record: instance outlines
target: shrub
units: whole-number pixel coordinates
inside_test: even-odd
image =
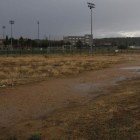
[[[122,43],[118,45],[118,49],[127,49],[127,45],[123,43]]]
[[[7,138],[7,140],[17,140],[16,134],[12,137]]]
[[[39,136],[39,134],[34,134],[36,135],[32,135],[26,140],[41,140]]]
[[[34,134],[36,135],[32,135],[26,140],[41,140],[38,134]],[[15,134],[13,137],[10,137],[5,140],[17,140],[17,138]],[[0,140],[2,140],[1,138]]]

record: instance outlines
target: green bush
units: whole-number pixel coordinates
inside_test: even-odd
[[[118,49],[127,49],[127,45],[123,43],[122,43],[118,45]]]
[[[32,135],[26,140],[41,140],[38,134],[34,134],[36,135]],[[13,137],[10,137],[5,140],[17,140],[17,138],[15,134]],[[2,140],[1,138],[0,140]]]
[[[10,137],[5,140],[17,140],[16,133],[12,138],[10,135]],[[2,140],[1,138],[0,140]]]
[[[26,140],[41,140],[38,134],[34,134],[36,135],[32,135]]]

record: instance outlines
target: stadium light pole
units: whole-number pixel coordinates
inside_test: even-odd
[[[13,25],[15,21],[10,20],[9,22],[11,25],[11,49],[12,47],[12,23]]]
[[[88,6],[91,10],[91,54],[93,50],[92,45],[93,47],[93,41],[92,28],[92,8],[95,8],[95,4],[87,2]]]
[[[5,26],[1,27],[3,28],[3,41],[4,39],[4,35],[5,37],[4,31],[6,27]]]
[[[39,47],[39,21],[37,21],[38,27],[38,49]]]
[[[39,21],[37,21],[38,27],[38,41],[39,39]]]

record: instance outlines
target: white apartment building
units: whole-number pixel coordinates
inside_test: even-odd
[[[91,40],[93,39],[93,35],[91,38],[91,35],[87,34],[83,36],[69,36],[63,37],[64,42],[70,41],[72,45],[74,45],[75,46],[77,41],[80,40],[81,40],[84,46],[86,44],[91,45]]]

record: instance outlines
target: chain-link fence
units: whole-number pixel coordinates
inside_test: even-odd
[[[10,50],[8,49],[4,50],[0,50],[0,56],[5,56],[7,57],[11,55],[19,56],[28,55],[33,55],[31,56],[39,54],[41,55],[50,54],[50,55],[53,54],[59,54],[63,55],[68,54],[74,55],[75,54],[84,55],[82,54],[93,55],[109,55],[126,54],[140,54],[140,49],[128,49],[122,50],[124,49],[118,50],[117,50],[114,48],[93,48],[93,52],[91,54],[91,49],[89,48],[73,49],[70,50],[70,49],[53,48],[47,48],[49,49],[43,48],[39,48],[41,49],[16,49]]]

